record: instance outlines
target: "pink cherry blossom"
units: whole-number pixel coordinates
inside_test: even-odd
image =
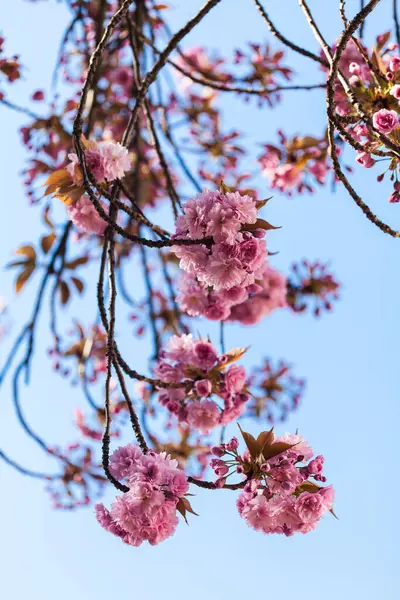
[[[178,523],[176,508],[177,503],[186,493],[188,489],[188,484],[186,476],[178,467],[177,461],[173,460],[165,453],[157,454],[153,452],[144,455],[139,448],[130,445],[124,448],[119,448],[111,458],[111,462],[114,476],[122,475],[127,479],[130,490],[115,499],[109,512],[101,503],[96,506],[96,517],[100,525],[107,531],[121,538],[126,543],[133,546],[139,546],[146,540],[152,545],[157,544],[173,534]]]
[[[182,383],[182,388],[170,387],[160,389],[158,393],[158,401],[183,424],[187,424],[205,434],[210,433],[215,427],[229,423],[243,414],[249,396],[245,391],[247,377],[244,368],[238,365],[224,366],[229,357],[229,353],[219,356],[211,342],[203,340],[194,341],[191,335],[180,334],[172,337],[160,354],[160,358],[155,367],[154,375],[166,383]]]
[[[393,110],[382,109],[373,114],[373,124],[376,129],[380,132],[385,134],[389,133],[395,129],[398,125],[398,114]]]
[[[85,194],[74,204],[70,205],[67,209],[68,217],[79,230],[84,233],[102,236],[107,226],[107,224],[98,214],[94,206],[89,197]]]

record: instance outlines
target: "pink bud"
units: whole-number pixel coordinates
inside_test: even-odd
[[[211,449],[211,453],[218,457],[222,457],[225,453],[225,450],[219,446],[213,446]]]

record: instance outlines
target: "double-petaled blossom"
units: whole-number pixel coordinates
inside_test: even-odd
[[[199,240],[204,240],[204,243],[196,243],[190,246],[184,245],[175,246],[173,250],[180,261],[180,267],[188,273],[196,276],[199,282],[208,286],[216,291],[229,290],[237,286],[249,286],[262,276],[267,254],[263,229],[257,227],[257,203],[252,197],[235,192],[213,192],[205,191],[183,205],[183,215],[177,218],[175,238]]]
[[[172,336],[155,369],[155,376],[169,384],[182,384],[181,387],[170,387],[159,391],[159,402],[178,418],[180,422],[185,423],[204,434],[211,432],[215,427],[226,424],[240,416],[245,408],[245,404],[250,397],[246,390],[246,373],[243,367],[230,364],[243,354],[244,350],[235,350],[219,356],[211,343],[207,341],[193,339],[192,334]]]
[[[89,197],[85,193],[73,204],[67,207],[68,217],[81,233],[92,234],[103,236],[108,223],[101,218]]]
[[[334,491],[332,486],[323,487],[318,484],[327,480],[322,474],[324,460],[322,456],[313,457],[313,452],[309,445],[298,435],[285,434],[281,437],[275,437],[272,430],[261,434],[256,439],[248,433],[242,432],[248,449],[241,455],[237,452],[238,444],[236,438],[225,444],[212,448],[212,453],[219,458],[211,459],[211,466],[218,477],[217,487],[224,486],[227,478],[236,473],[246,476],[246,483],[237,501],[237,506],[240,516],[254,529],[268,534],[275,533],[290,536],[297,532],[307,533],[315,529],[322,516],[333,508]]]
[[[373,124],[376,129],[381,133],[387,134],[391,132],[398,126],[399,122],[399,117],[397,112],[393,110],[381,109],[373,114]]]
[[[203,316],[210,320],[227,321],[236,321],[246,325],[252,325],[258,323],[262,318],[278,308],[282,308],[287,306],[286,296],[287,292],[286,278],[276,270],[266,264],[260,279],[246,287],[238,286],[233,287],[228,290],[216,291],[205,284],[198,281],[194,274],[190,275],[185,273],[180,279],[178,284],[180,293],[177,297],[177,301],[181,309],[191,316]]]
[[[185,473],[178,467],[178,463],[164,452],[159,454],[151,451],[144,455],[140,448],[131,445],[116,449],[110,460],[110,470],[115,477],[123,479],[128,483],[129,491],[117,497],[109,510],[102,504],[96,504],[96,517],[101,526],[107,531],[119,537],[127,544],[137,547],[147,540],[153,546],[173,535],[178,523],[177,510],[182,502],[187,501],[184,497],[188,490],[188,482]]]
[[[103,235],[108,223],[100,216],[90,197],[86,195],[83,183],[83,177],[76,153],[70,153],[68,157],[70,161],[65,168],[54,172],[46,181],[47,189],[45,194],[52,194],[62,200],[67,206],[68,216],[80,232],[87,234]],[[132,165],[131,158],[127,149],[120,144],[111,141],[93,142],[82,140],[84,147],[84,152],[86,167],[99,185],[105,185],[123,177]],[[108,212],[105,203],[99,200],[100,205],[106,213]]]

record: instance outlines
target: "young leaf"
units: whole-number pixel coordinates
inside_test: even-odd
[[[257,439],[257,443],[258,443],[261,449],[262,453],[264,449],[265,448],[273,443],[274,439],[273,427],[272,426],[271,430],[263,432],[260,433]]]
[[[271,197],[258,201],[256,201],[256,206],[257,210],[259,210],[266,205],[268,201],[272,199],[272,195]]]
[[[66,282],[62,280],[59,283],[60,296],[61,302],[62,305],[66,305],[70,297],[70,291],[68,286]]]
[[[282,453],[296,445],[297,444],[290,444],[283,442],[277,442],[269,446],[266,446],[263,450],[263,455],[266,460],[267,460],[276,456]]]
[[[227,357],[227,361],[222,364],[215,367],[216,370],[220,371],[225,369],[225,367],[240,359],[245,353],[248,349],[248,347],[244,348],[234,348],[224,354],[225,357]]]
[[[272,230],[280,229],[282,227],[280,226],[274,226],[265,220],[261,218],[258,218],[256,222],[252,224],[246,224],[243,228],[243,230],[248,231],[253,231],[257,229]]]
[[[239,423],[238,422],[238,426],[240,430],[244,440],[252,458],[255,460],[259,457],[260,453],[260,447],[257,441],[250,433],[246,432],[243,431]]]
[[[79,266],[87,263],[89,259],[88,258],[87,256],[83,256],[69,262],[64,263],[66,264],[64,265],[66,269],[74,270]]]
[[[72,277],[71,279],[79,293],[81,295],[84,289],[84,285],[83,281],[75,277]]]
[[[15,250],[15,254],[21,254],[26,256],[27,257],[28,261],[35,261],[36,259],[36,252],[32,245],[24,245],[22,246],[21,246]]]
[[[21,291],[31,276],[35,269],[35,265],[33,264],[28,264],[26,267],[18,276],[15,283],[15,290],[17,294]]]
[[[56,234],[54,233],[50,233],[50,234],[41,238],[41,246],[44,253],[47,254],[51,248],[56,238]]]

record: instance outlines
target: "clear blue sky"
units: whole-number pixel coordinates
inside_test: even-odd
[[[304,258],[329,260],[343,285],[341,302],[318,322],[310,317],[281,312],[264,321],[260,327],[240,331],[240,344],[252,344],[248,361],[257,361],[263,354],[293,362],[296,373],[309,379],[302,407],[281,430],[299,430],[326,459],[326,474],[337,490],[336,511],[341,520],[326,517],[314,533],[287,538],[262,535],[249,529],[235,511],[236,494],[226,491],[215,493],[197,491],[192,503],[200,516],[191,518],[189,528],[182,522],[175,536],[157,547],[143,546],[138,550],[124,545],[98,527],[90,508],[73,514],[53,511],[40,482],[24,478],[0,462],[0,537],[3,551],[0,596],[6,600],[107,600],[111,598],[217,600],[271,596],[301,600],[395,600],[400,594],[397,559],[399,534],[398,499],[400,490],[396,441],[399,429],[399,276],[400,242],[384,235],[369,223],[341,188],[333,195],[325,188],[314,196],[288,199],[275,195],[268,217],[283,228],[271,236],[271,248],[280,251],[272,263],[285,270],[292,260]],[[56,48],[67,17],[64,6],[51,0],[34,4],[18,0],[2,0],[2,28],[10,52],[19,52],[26,67],[25,81],[10,88],[9,97],[19,103],[26,103],[31,89],[49,83]],[[0,106],[2,145],[0,168],[3,210],[0,222],[0,251],[3,264],[11,257],[10,250],[23,241],[34,240],[40,230],[39,211],[27,207],[19,173],[25,161],[16,130],[25,120]],[[52,373],[44,351],[48,342],[45,318],[40,333],[32,386],[23,393],[24,408],[32,424],[50,441],[74,439],[71,409],[83,400],[78,392]],[[324,126],[324,101],[322,92],[297,94],[293,92],[277,110],[258,112],[232,99],[227,102],[227,123],[242,130],[259,142],[274,141],[277,123],[290,133],[320,133]],[[250,0],[227,0],[192,34],[192,41],[230,49],[251,40],[271,39]],[[16,426],[8,384],[1,391],[0,446],[27,466],[52,469],[50,463]],[[292,38],[317,50],[295,0],[267,1],[278,22]],[[395,226],[400,227],[400,207],[387,205],[388,188],[374,181],[374,173],[360,169],[355,178],[359,188],[375,210]],[[10,274],[2,271],[0,293],[10,298],[15,335],[32,302],[33,285],[14,302]],[[320,16],[326,36],[333,41],[341,26],[333,10],[339,2],[320,3],[310,2]],[[202,0],[175,1],[174,26],[196,12]],[[89,288],[85,307],[73,303],[70,315],[89,319],[94,301],[94,287]],[[388,1],[376,17],[381,32],[390,28]],[[296,69],[307,68],[309,83],[320,81],[317,69],[296,58]],[[128,334],[123,335],[123,344],[133,357],[144,352]],[[238,345],[239,329],[228,329],[228,344]],[[358,0],[347,0],[350,10],[360,5]],[[4,359],[6,346],[0,345],[0,359]]]

